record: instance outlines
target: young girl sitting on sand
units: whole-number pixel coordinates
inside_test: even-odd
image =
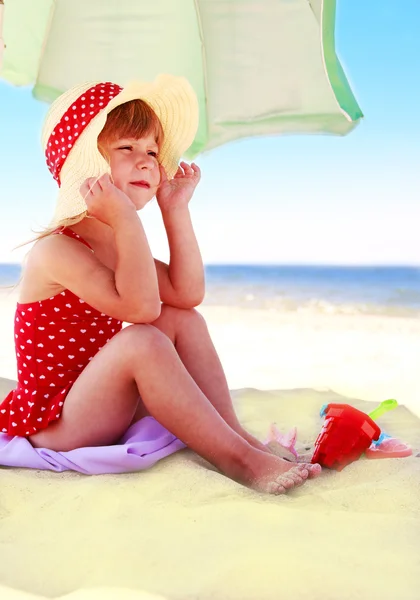
[[[55,214],[49,228],[40,235],[27,257],[15,319],[15,340],[19,383],[0,405],[0,432],[27,437],[33,446],[61,451],[116,443],[132,423],[149,414],[229,478],[260,491],[281,494],[320,472],[320,465],[293,464],[278,457],[242,428],[234,412],[225,376],[202,316],[194,309],[204,298],[204,270],[187,206],[200,179],[199,167],[178,161],[194,139],[198,122],[198,105],[194,92],[185,79],[162,74],[154,83],[134,82],[123,88],[111,83],[82,84],[64,93],[50,107],[43,130],[43,144],[49,168],[60,187]],[[170,265],[153,259],[138,212],[156,195],[170,247]],[[131,324],[123,329],[123,321]]]

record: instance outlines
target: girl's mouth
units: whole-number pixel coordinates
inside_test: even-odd
[[[150,188],[150,184],[146,181],[142,181],[144,180],[140,181],[137,181],[131,182],[130,181],[131,185],[137,186],[135,187],[140,187],[148,189]]]

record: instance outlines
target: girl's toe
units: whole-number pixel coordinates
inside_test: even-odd
[[[302,485],[306,479],[307,479],[309,474],[307,470],[301,469],[298,471],[294,471],[296,470],[292,469],[284,475],[290,478],[292,478],[296,485]]]
[[[309,473],[309,477],[312,478],[316,477],[320,475],[322,471],[322,468],[320,464],[316,463],[312,464],[307,465],[307,466]]]

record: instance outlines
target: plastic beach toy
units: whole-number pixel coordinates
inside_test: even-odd
[[[369,448],[373,441],[379,439],[381,431],[378,425],[373,421],[372,417],[377,418],[385,412],[394,408],[397,404],[395,400],[389,400],[384,402],[369,415],[347,404],[329,404],[321,410],[321,414],[325,414],[326,418],[322,429],[315,442],[315,449],[311,463],[317,462],[323,466],[341,471],[344,467],[358,459]]]
[[[390,399],[384,401],[370,413],[366,414],[346,404],[334,404],[324,405],[320,412],[321,416],[328,416],[324,426],[315,443],[315,451],[311,459],[312,463],[317,462],[327,467],[341,470],[351,462],[358,459],[364,452],[368,459],[385,458],[398,458],[410,456],[412,452],[411,448],[400,440],[389,435],[381,430],[373,421],[399,405],[395,399]],[[272,422],[269,431],[268,436],[264,443],[277,455],[292,461],[300,460],[296,449],[297,427],[293,428],[283,435]]]
[[[398,405],[397,401],[394,399],[389,399],[384,401],[379,405],[379,406],[370,413],[368,413],[368,416],[373,420],[375,420],[387,412],[396,408]]]
[[[271,449],[277,455],[290,460],[295,461],[298,459],[298,453],[295,447],[297,435],[297,428],[293,427],[291,430],[284,434],[280,432],[274,423],[271,423],[268,436],[263,443]]]
[[[372,443],[365,453],[366,457],[371,459],[384,458],[400,458],[412,455],[412,449],[406,444],[400,440],[391,436],[384,432],[382,432],[378,440],[372,442]],[[368,415],[374,420],[378,418],[383,414],[389,410],[391,410],[397,406],[397,400],[387,400],[379,404],[381,405]]]
[[[400,440],[389,435],[384,432],[383,431],[377,441],[373,441],[371,445],[365,452],[366,457],[370,459],[389,458],[403,458],[412,455],[412,449],[406,444]]]
[[[372,442],[370,446],[365,453],[366,457],[371,459],[384,458],[400,458],[412,455],[412,449],[406,444],[400,440],[389,435],[382,430],[380,437]],[[397,407],[398,403],[395,399],[384,400],[374,411],[368,414],[371,419],[375,420],[384,414],[384,413]]]

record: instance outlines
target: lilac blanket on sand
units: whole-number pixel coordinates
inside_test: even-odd
[[[149,468],[158,461],[187,446],[156,421],[153,417],[145,417],[139,421],[133,424],[117,444],[111,446],[91,447],[81,448],[65,452],[58,452],[42,448],[34,448],[26,438],[0,434],[0,465],[11,467],[22,467],[61,472],[67,470],[71,470],[86,474],[110,474],[132,472]]]

